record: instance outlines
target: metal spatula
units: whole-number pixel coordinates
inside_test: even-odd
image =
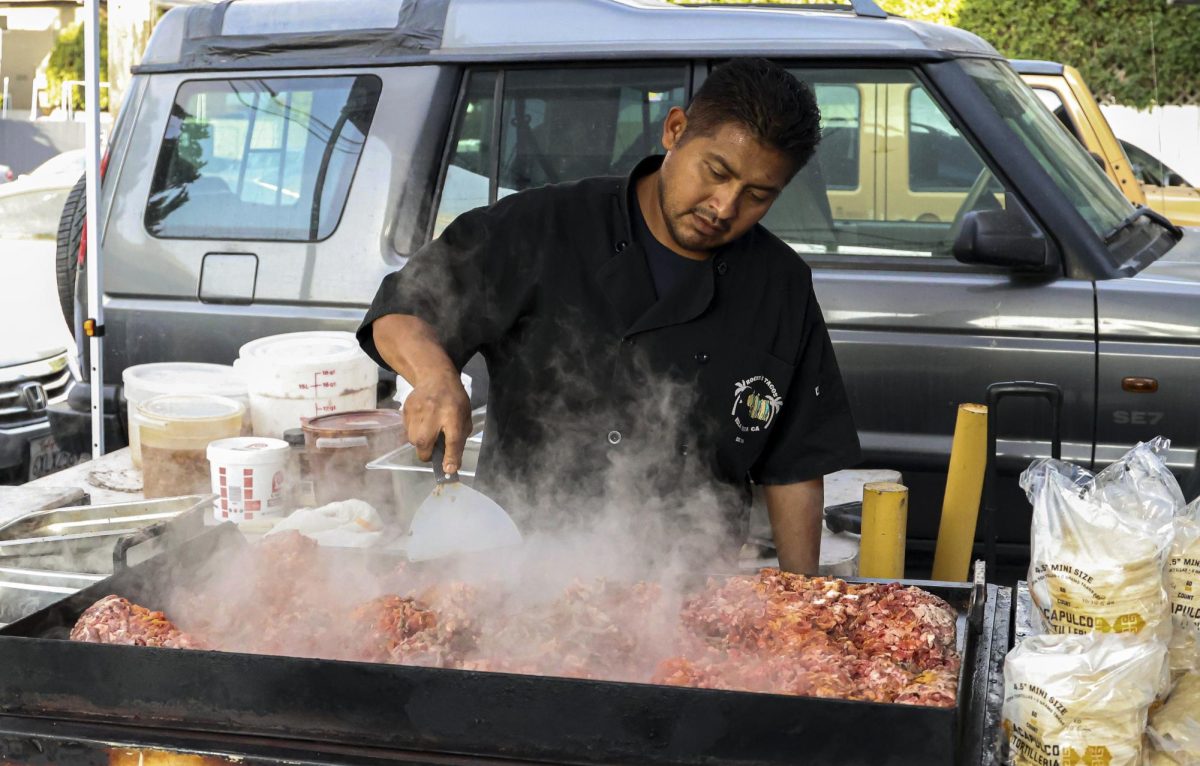
[[[520,531],[509,515],[495,502],[483,494],[461,483],[457,473],[449,475],[444,474],[445,434],[440,434],[433,450],[432,463],[436,486],[417,509],[412,519],[407,547],[408,558],[412,561],[423,561],[458,554],[476,552],[518,544],[522,542]]]

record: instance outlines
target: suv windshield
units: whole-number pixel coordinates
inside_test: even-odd
[[[1043,105],[1036,96],[1007,65],[991,60],[971,59],[962,61],[963,68],[974,80],[1005,122],[1019,138],[1095,232],[1103,238],[1119,226],[1134,208],[1098,166],[1095,161]]]

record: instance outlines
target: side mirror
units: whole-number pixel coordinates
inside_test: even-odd
[[[1043,235],[1034,228],[1022,212],[1012,208],[999,210],[975,210],[965,214],[953,242],[952,251],[955,258],[963,263],[1002,266],[1026,272],[1052,272],[1059,267],[1057,259]]]

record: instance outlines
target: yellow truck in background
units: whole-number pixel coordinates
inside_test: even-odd
[[[1143,149],[1117,139],[1089,88],[1075,67],[1048,61],[1012,60],[1011,64],[1047,107],[1097,160],[1111,179],[1133,204],[1146,205],[1168,217],[1174,223],[1181,226],[1200,226],[1200,193],[1179,174]]]
[[[953,220],[983,167],[973,149],[925,89],[910,82],[844,83],[833,81],[813,81],[823,115],[823,139],[818,151],[833,219],[884,222],[911,222],[935,224]],[[1143,150],[1117,138],[1077,69],[1054,62],[1013,60],[1011,65],[1074,137],[1089,151],[1113,182],[1134,205],[1147,205],[1181,226],[1200,226],[1200,193],[1175,172]],[[997,203],[1004,205],[1003,192],[995,192]]]

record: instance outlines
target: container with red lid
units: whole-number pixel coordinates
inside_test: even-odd
[[[397,410],[377,409],[336,413],[306,420],[302,425],[316,502],[321,505],[341,500],[360,499],[369,503],[385,517],[393,515],[395,502],[389,478],[377,472],[368,472],[365,464],[407,443],[403,415]]]

